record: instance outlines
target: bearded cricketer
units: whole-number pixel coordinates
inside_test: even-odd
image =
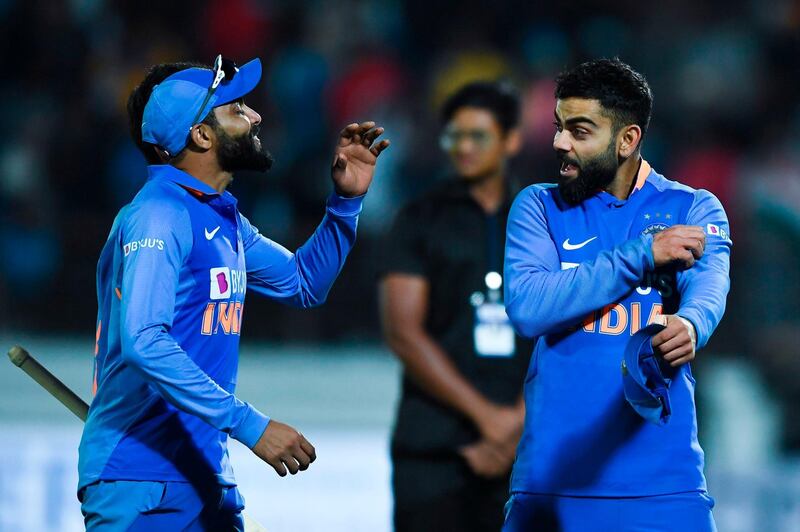
[[[651,115],[652,93],[645,77],[618,59],[588,61],[557,77],[553,146],[561,163],[558,185],[533,185],[518,195],[509,215],[505,261],[505,304],[511,322],[522,335],[537,338],[525,384],[526,421],[511,479],[511,496],[506,506],[505,532],[539,531],[584,532],[617,531],[715,531],[703,469],[704,455],[698,441],[694,396],[695,382],[690,365],[698,349],[704,347],[723,316],[729,284],[730,237],[727,217],[718,199],[708,191],[696,190],[660,175],[640,156]],[[641,378],[645,362],[651,377]]]
[[[266,171],[273,161],[258,137],[261,118],[243,99],[258,85],[262,70],[258,58],[240,66],[219,56],[212,68],[183,63],[156,65],[130,96],[128,108],[133,138],[150,163],[147,181],[131,203],[119,212],[100,256],[97,273],[98,311],[94,365],[94,395],[79,448],[79,496],[87,530],[242,530],[243,499],[238,491],[226,448],[229,436],[243,443],[282,476],[307,469],[315,457],[315,449],[296,429],[270,418],[234,395],[246,290],[250,290],[293,306],[310,307],[323,303],[353,244],[363,197],[372,181],[376,160],[389,141],[376,139],[384,131],[371,122],[349,125],[341,131],[330,171],[335,189],[328,199],[325,215],[314,234],[294,254],[264,236],[238,211],[236,198],[226,190],[237,170]]]

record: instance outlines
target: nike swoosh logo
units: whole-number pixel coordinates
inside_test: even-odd
[[[209,232],[209,231],[206,227],[205,230],[205,236],[207,240],[211,240],[215,235],[220,228],[220,226],[217,226],[216,228]]]
[[[566,250],[576,250],[581,248],[597,238],[597,236],[590,238],[583,242],[578,244],[569,244],[569,237],[563,242],[562,247]]]

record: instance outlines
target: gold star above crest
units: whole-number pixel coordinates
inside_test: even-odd
[[[671,217],[671,214],[666,214],[665,217],[667,219],[671,219],[672,215]]]

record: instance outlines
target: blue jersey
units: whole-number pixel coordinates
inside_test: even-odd
[[[723,315],[729,284],[730,239],[727,217],[719,201],[707,191],[695,190],[662,177],[642,161],[635,189],[625,202],[602,190],[577,206],[566,205],[553,185],[535,185],[524,190],[516,199],[508,220],[505,266],[505,299],[508,315],[519,333],[537,339],[525,384],[526,420],[512,475],[512,492],[599,497],[618,497],[655,495],[707,489],[703,473],[703,452],[698,442],[694,400],[694,381],[688,363],[676,371],[670,389],[673,417],[664,427],[643,421],[624,400],[620,362],[630,336],[662,313],[679,315],[689,320],[697,331],[697,349],[704,347]],[[707,234],[705,254],[692,268],[680,272],[674,267],[655,268],[651,247],[653,234],[675,224],[701,225]]]
[[[220,193],[190,175],[169,165],[149,166],[149,180],[133,200],[117,216],[98,262],[97,289],[99,306],[95,352],[95,392],[79,449],[79,488],[99,480],[151,480],[236,485],[226,451],[228,435],[253,448],[270,419],[234,395],[237,378],[238,350],[247,288],[296,307],[322,304],[354,241],[362,199],[331,196],[324,219],[312,237],[294,254],[264,237],[238,212],[236,199],[228,192]]]

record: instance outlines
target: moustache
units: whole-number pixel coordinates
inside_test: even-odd
[[[579,162],[569,157],[565,154],[559,152],[557,154],[557,158],[562,165],[572,165],[580,170],[581,167]]]

